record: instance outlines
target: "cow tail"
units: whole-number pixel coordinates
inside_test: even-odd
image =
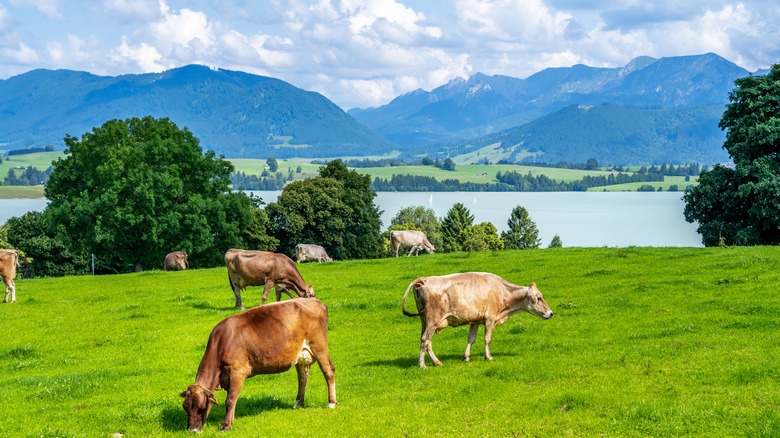
[[[407,298],[408,294],[411,289],[420,284],[416,281],[415,281],[410,284],[405,292],[403,299],[402,306],[402,310],[404,315],[411,317],[419,316],[425,312],[425,308],[419,309],[419,313],[412,313],[408,311],[405,309],[405,305]]]

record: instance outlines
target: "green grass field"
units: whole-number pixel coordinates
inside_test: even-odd
[[[776,293],[780,272],[780,248],[629,248],[570,248],[466,254],[462,253],[300,265],[299,269],[329,309],[330,350],[335,364],[339,406],[328,410],[325,382],[316,365],[312,370],[304,409],[292,411],[296,388],[296,372],[249,378],[240,396],[233,430],[224,435],[217,432],[224,412],[224,390],[216,393],[221,406],[214,408],[202,436],[317,436],[321,437],[404,436],[662,437],[667,436],[724,437],[780,437],[780,294]],[[151,271],[137,274],[17,280],[17,304],[0,304],[0,384],[5,389],[6,417],[0,424],[0,436],[38,437],[185,436],[186,419],[178,394],[192,383],[211,328],[223,318],[235,313],[225,267],[177,272]],[[433,347],[445,366],[418,369],[420,322],[401,314],[401,298],[409,282],[417,277],[475,270],[493,272],[521,285],[535,281],[556,315],[546,322],[526,314],[515,315],[495,330],[492,344],[493,362],[482,360],[484,346],[481,329],[469,363],[460,360],[466,343],[467,327],[447,328],[433,338]],[[247,305],[259,303],[261,289],[249,287],[244,300]]]

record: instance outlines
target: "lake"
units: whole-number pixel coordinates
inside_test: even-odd
[[[683,214],[682,192],[433,192],[378,192],[375,202],[383,212],[381,217],[384,230],[401,208],[419,205],[432,209],[439,218],[445,217],[449,209],[457,202],[464,204],[474,216],[475,223],[491,222],[501,231],[507,230],[507,222],[514,207],[520,205],[527,209],[532,220],[536,223],[543,248],[547,247],[555,234],[559,235],[565,247],[624,247],[631,246],[682,247],[702,247],[701,238],[696,231],[696,224],[686,223]],[[0,224],[4,223],[9,217],[21,215],[29,211],[42,211],[48,201],[36,199],[0,199]],[[277,191],[252,191],[267,203],[275,202],[281,192]]]
[[[377,192],[376,204],[384,211],[381,217],[384,229],[388,226],[392,218],[404,207],[420,205],[432,209],[438,218],[443,218],[455,203],[460,202],[473,214],[475,223],[492,222],[501,232],[508,229],[507,223],[513,208],[520,205],[527,209],[531,219],[536,223],[543,248],[547,247],[555,234],[559,234],[564,246],[601,247],[651,246],[662,247],[702,247],[701,237],[696,231],[697,225],[686,222],[683,215],[684,204],[681,192],[433,192]],[[280,192],[268,192],[255,191],[266,203],[275,202]]]

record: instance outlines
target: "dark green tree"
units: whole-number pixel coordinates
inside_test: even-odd
[[[463,234],[465,229],[473,225],[474,217],[466,207],[461,203],[456,203],[448,212],[441,224],[442,242],[442,252],[450,252],[463,251],[465,238]]]
[[[382,212],[375,203],[376,192],[370,188],[372,180],[370,175],[361,174],[353,170],[349,170],[342,160],[334,160],[319,169],[319,177],[335,179],[343,184],[343,191],[342,202],[350,209],[349,214],[344,216],[345,226],[342,245],[333,249],[332,258],[345,259],[364,259],[381,257],[383,250],[383,243],[381,233],[381,216]]]
[[[555,234],[557,235],[554,235],[548,247],[549,248],[559,248],[563,247],[562,241],[559,235]]]
[[[352,212],[343,200],[344,186],[342,182],[329,178],[310,178],[310,179],[294,181],[286,185],[277,200],[266,207],[269,219],[269,228],[274,237],[279,240],[279,250],[293,257],[295,246],[300,243],[315,243],[323,246],[332,257],[342,259],[347,222],[345,218]]]
[[[275,157],[273,156],[268,156],[266,163],[268,165],[270,173],[274,173],[277,172],[278,168],[278,163]]]
[[[450,157],[446,158],[442,164],[442,168],[443,170],[454,171],[455,169],[455,164],[454,162]]]
[[[705,246],[728,245],[780,245],[780,201],[777,195],[780,191],[780,88],[780,64],[775,64],[767,75],[752,75],[736,80],[734,89],[729,93],[729,102],[718,125],[726,132],[726,139],[723,146],[733,160],[734,168],[719,166],[701,173],[698,185],[685,193],[683,197],[685,204],[684,214],[687,222],[698,222],[698,231]]]
[[[539,248],[541,241],[538,237],[538,229],[535,223],[531,218],[527,210],[523,207],[518,205],[512,210],[508,225],[509,229],[500,235],[506,249],[526,249]]]
[[[54,162],[54,170],[45,188],[45,195],[51,201],[47,210],[59,240],[67,239],[69,252],[82,255],[94,253],[103,272],[124,272],[159,266],[166,253],[176,249],[189,253],[192,266],[215,266],[223,263],[224,252],[231,247],[245,246],[244,233],[252,223],[252,202],[244,193],[231,193],[229,175],[233,168],[232,164],[209,151],[204,155],[197,139],[186,129],[182,130],[169,120],[146,117],[109,121],[78,138],[67,135],[65,157]]]
[[[22,269],[24,277],[33,277],[56,276],[88,274],[91,269],[90,253],[76,253],[71,250],[70,239],[62,235],[58,236],[51,221],[50,215],[46,209],[42,212],[33,211],[18,217],[13,217],[8,220],[5,226],[8,233],[8,242],[28,259],[29,263]]]
[[[389,233],[390,229],[397,230],[411,229],[422,231],[425,233],[429,241],[438,249],[442,243],[440,220],[436,216],[434,210],[421,206],[408,206],[401,209],[391,220],[390,227],[385,234],[387,239],[389,239]]]

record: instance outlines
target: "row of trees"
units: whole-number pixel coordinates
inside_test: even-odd
[[[7,175],[2,182],[2,185],[11,186],[29,186],[46,184],[50,175],[53,171],[53,167],[49,166],[46,170],[39,170],[31,166],[27,166],[25,169],[9,169]]]

